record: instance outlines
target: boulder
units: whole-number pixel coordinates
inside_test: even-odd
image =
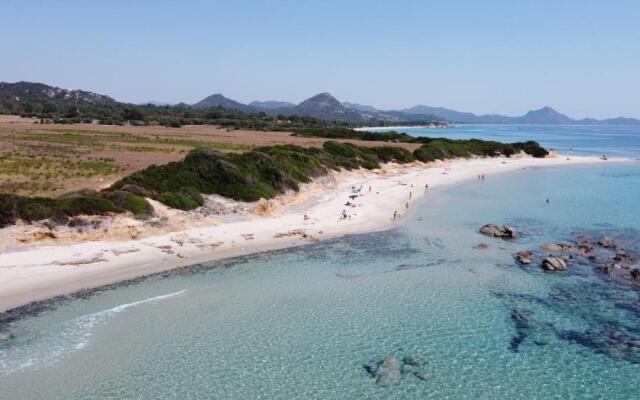
[[[530,264],[533,257],[533,252],[530,250],[522,250],[516,253],[516,258],[520,263],[525,264]]]
[[[561,271],[566,269],[566,262],[563,258],[555,256],[546,256],[542,261],[542,268],[547,271]]]
[[[394,357],[388,357],[379,363],[375,372],[376,383],[384,386],[391,385],[396,383],[400,380],[402,371],[402,364]]]
[[[506,225],[486,224],[480,229],[480,233],[487,236],[505,239],[514,239],[518,237],[518,233],[515,229],[511,227]]]
[[[530,264],[532,259],[533,255],[532,251],[528,250],[523,250],[516,253],[516,258],[519,263],[524,264]]]

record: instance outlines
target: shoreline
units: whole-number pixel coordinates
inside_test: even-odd
[[[426,183],[431,188],[460,183],[476,178],[480,173],[490,177],[496,174],[532,168],[607,162],[595,157],[557,157],[541,159],[521,157],[440,161],[428,164],[416,163],[409,165],[386,165],[381,169],[373,171],[344,171],[335,173],[335,181],[312,194],[302,202],[291,204],[275,215],[265,217],[250,215],[245,219],[215,224],[131,240],[105,240],[87,241],[71,244],[38,245],[3,253],[0,262],[0,280],[3,284],[0,300],[0,312],[59,296],[201,263],[298,246],[348,235],[374,232],[386,230],[401,222],[406,210],[405,204],[411,204],[424,196]],[[350,200],[353,187],[362,188],[355,200]],[[394,221],[393,215],[396,210],[400,213],[400,221]],[[340,218],[343,209],[349,217],[345,219]],[[610,159],[609,162],[628,161],[625,159]],[[347,201],[355,203],[353,207],[344,205]]]
[[[444,129],[449,128],[456,125],[448,124],[444,126],[426,125],[400,126],[381,126],[363,127],[353,128],[353,130],[358,131],[365,131],[376,130],[376,131],[384,129],[392,130],[397,129],[423,128],[428,129]]]

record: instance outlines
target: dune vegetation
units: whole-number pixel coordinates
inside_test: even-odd
[[[429,139],[413,153],[404,148],[388,146],[365,147],[328,140],[321,147],[304,148],[293,145],[282,145],[259,147],[243,153],[225,153],[209,148],[197,148],[189,152],[183,160],[160,165],[153,165],[129,175],[101,191],[80,191],[56,198],[19,196],[7,194],[0,195],[0,226],[7,226],[20,220],[31,222],[46,219],[63,220],[80,215],[98,215],[129,212],[141,218],[154,212],[146,198],[154,199],[172,208],[184,210],[195,209],[204,203],[203,194],[216,194],[239,201],[253,202],[263,198],[269,199],[289,190],[298,191],[302,183],[310,182],[313,178],[325,175],[332,170],[375,169],[385,162],[408,163],[418,160],[425,162],[455,158],[507,156],[523,151],[536,157],[543,157],[547,152],[535,142],[507,144],[492,141]]]

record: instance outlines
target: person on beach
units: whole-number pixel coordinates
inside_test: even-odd
[[[429,185],[427,184],[425,184],[425,189],[428,189]]]
[[[397,213],[398,213],[396,209],[394,212],[393,218],[394,222],[397,218]]]
[[[371,192],[372,191],[372,187],[373,186],[369,185],[369,190],[367,191]]]
[[[410,191],[409,195],[409,199],[413,198],[412,197],[412,191]]]
[[[409,202],[406,202],[405,205],[406,209],[410,208],[409,207]]]
[[[310,219],[308,215],[305,213],[304,216],[304,220],[306,221]]]

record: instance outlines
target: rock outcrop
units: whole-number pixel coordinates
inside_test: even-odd
[[[542,268],[547,271],[562,271],[566,269],[566,261],[562,257],[554,256],[546,256],[542,261]]]
[[[516,258],[519,263],[524,264],[531,264],[533,255],[532,251],[528,250],[523,250],[516,253]]]
[[[509,226],[505,225],[490,224],[486,224],[481,228],[479,232],[484,235],[491,237],[506,239],[517,239],[518,235],[517,231],[513,228]]]

